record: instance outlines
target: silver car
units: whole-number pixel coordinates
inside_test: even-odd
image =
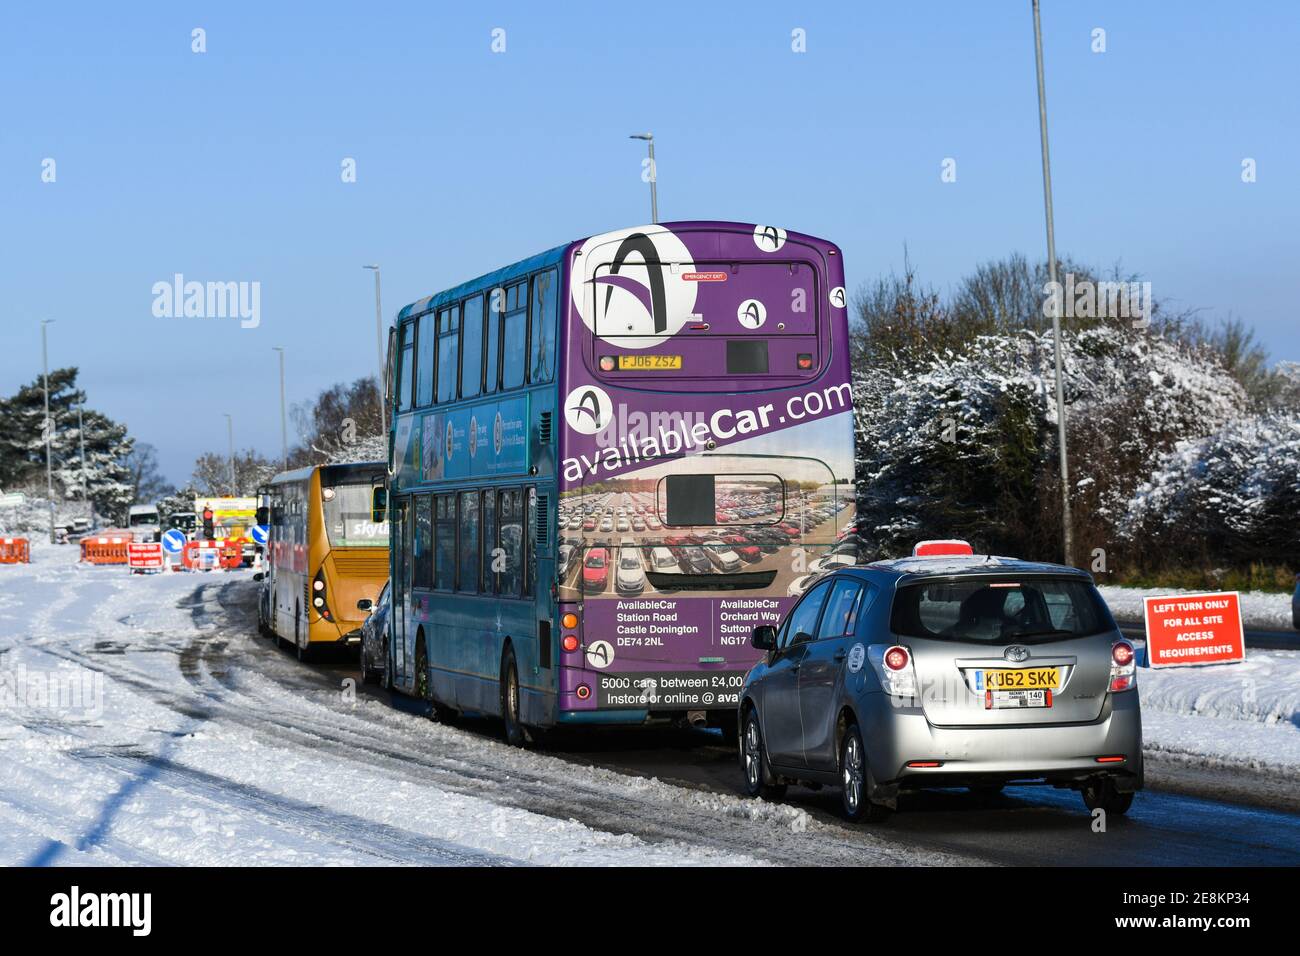
[[[886,561],[838,570],[815,581],[778,627],[755,627],[750,643],[767,654],[748,674],[739,699],[740,759],[745,791],[752,796],[779,797],[790,782],[839,785],[844,815],[853,820],[878,820],[895,808],[901,791],[959,786],[992,793],[1011,783],[1040,783],[1079,790],[1087,807],[1124,814],[1143,783],[1142,737],[1134,648],[1121,634],[1087,573],[1068,567],[971,554],[967,553]]]

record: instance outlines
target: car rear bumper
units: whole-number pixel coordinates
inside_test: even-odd
[[[885,694],[872,694],[862,703],[872,711],[866,718],[866,750],[875,783],[893,789],[956,786],[1020,780],[1070,785],[1103,775],[1114,777],[1120,791],[1140,790],[1143,780],[1142,740],[1139,698],[1136,692],[1112,694],[1099,720],[1090,723],[1040,726],[950,727],[933,725],[919,708],[896,708]],[[1101,762],[1097,758],[1123,756],[1124,760]],[[938,766],[909,766],[916,762],[934,763]]]

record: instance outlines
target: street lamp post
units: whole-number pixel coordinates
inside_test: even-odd
[[[651,196],[652,223],[659,223],[657,208],[657,169],[655,160],[654,137],[652,133],[647,132],[642,134],[632,134],[629,138],[646,141],[648,145],[649,173],[649,180]]]
[[[1074,565],[1074,557],[1067,445],[1066,413],[1063,395],[1063,370],[1061,328],[1061,299],[1059,292],[1054,236],[1054,228],[1042,43],[1039,0],[1031,0],[1034,26],[1037,84],[1039,112],[1049,279],[1053,297],[1052,317],[1055,367],[1055,395],[1058,423],[1059,464],[1062,502],[1062,532],[1064,564]]]
[[[88,474],[86,465],[83,414],[84,401],[79,393],[77,407],[81,470],[82,476],[82,505],[88,509],[88,517],[93,527],[94,521],[93,506],[90,505],[88,497]]]
[[[282,431],[282,470],[287,471],[287,429],[286,406],[285,373],[285,347],[275,346],[273,350],[279,352],[280,392],[280,412]]]
[[[229,456],[228,461],[230,493],[233,496],[238,494],[235,477],[235,461],[233,437],[233,419],[231,413],[223,413],[227,420],[228,428],[228,442]]]
[[[375,281],[375,300],[378,370],[378,392],[381,415],[381,433],[387,433],[386,411],[384,398],[386,393],[385,372],[385,353],[383,339],[383,326],[381,300],[381,290],[380,267],[377,263],[363,266],[364,269],[373,270]]]
[[[51,448],[53,425],[50,414],[48,371],[47,326],[55,321],[51,319],[41,319],[44,404],[44,416],[42,427],[44,434],[46,454],[47,488],[47,497],[49,516],[49,536],[51,544],[55,543],[55,515],[52,480],[52,453]]]

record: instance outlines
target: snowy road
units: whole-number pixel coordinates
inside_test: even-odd
[[[445,728],[426,719],[416,705],[355,684],[353,666],[341,660],[306,667],[257,636],[252,619],[253,585],[247,573],[130,578],[121,568],[79,568],[62,548],[42,548],[31,567],[0,568],[0,672],[6,692],[0,703],[0,860],[9,863],[384,864],[803,864],[1124,863],[1300,863],[1300,816],[1224,801],[1204,771],[1184,766],[1168,780],[1178,793],[1154,789],[1140,796],[1131,819],[1095,835],[1076,794],[1021,787],[983,804],[966,794],[945,792],[914,798],[886,826],[849,828],[835,818],[833,795],[794,788],[786,805],[755,803],[736,798],[734,757],[705,734],[621,733],[559,738],[548,753],[513,750],[497,742],[488,720]]]

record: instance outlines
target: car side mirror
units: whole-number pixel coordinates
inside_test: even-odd
[[[374,603],[369,599],[364,599],[364,598],[357,601],[357,609],[363,611],[368,611],[372,609]]]
[[[754,649],[769,651],[776,647],[776,628],[769,624],[754,626],[751,635],[750,644]]]
[[[264,572],[257,572],[253,574],[253,579],[256,583],[262,581],[264,577]]]

